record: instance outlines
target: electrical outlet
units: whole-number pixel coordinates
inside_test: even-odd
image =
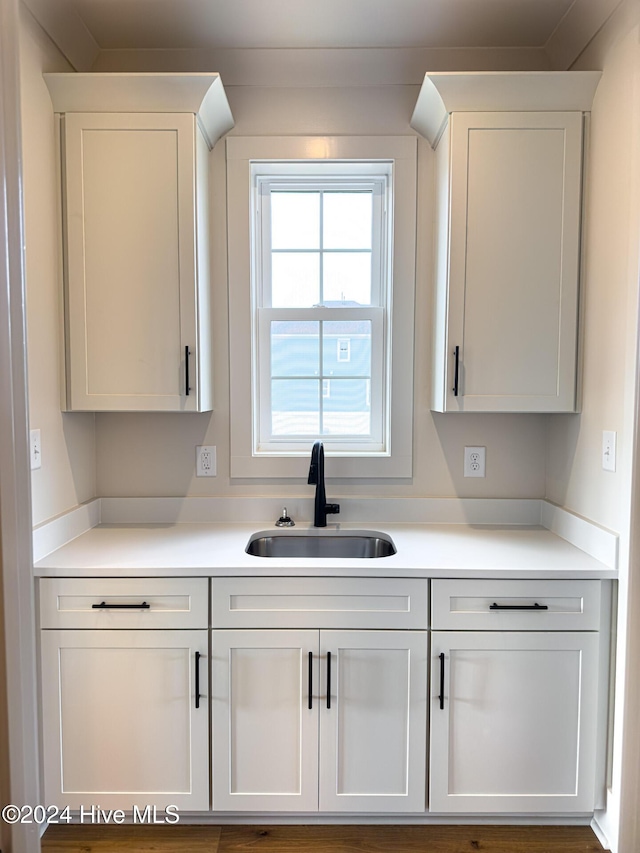
[[[215,477],[217,473],[216,446],[196,446],[196,477]]]
[[[32,429],[30,432],[30,456],[31,462],[30,466],[32,470],[41,468],[42,464],[41,441],[41,431],[38,429]]]
[[[616,472],[616,441],[617,433],[614,431],[603,431],[602,438],[602,468],[607,471]]]
[[[485,478],[486,447],[464,447],[464,477],[474,477]]]

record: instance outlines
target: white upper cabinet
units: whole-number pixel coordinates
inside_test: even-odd
[[[206,411],[212,409],[208,227],[208,154],[215,141],[234,124],[219,77],[215,74],[199,75],[57,74],[44,75],[59,115],[63,225],[67,409],[79,411]]]
[[[432,410],[443,412],[575,412],[578,365],[578,314],[584,123],[600,72],[537,73],[427,74],[411,123],[435,147],[436,188],[434,373]]]

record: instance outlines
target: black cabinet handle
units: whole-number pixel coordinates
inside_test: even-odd
[[[189,397],[190,390],[189,363],[189,356],[190,354],[189,347],[188,344],[185,348],[185,395]]]
[[[313,660],[313,655],[312,651],[309,651],[308,656],[308,709],[312,711],[313,695],[313,676],[312,672]]]
[[[330,650],[327,654],[327,695],[326,704],[327,710],[331,710],[331,653]]]
[[[548,606],[535,603],[531,605],[501,605],[494,602],[489,608],[490,610],[499,611],[544,611],[548,610]]]
[[[139,604],[108,603],[103,600],[101,603],[92,605],[92,609],[150,609],[151,605],[144,601]]]
[[[445,656],[444,652],[439,654],[440,664],[440,686],[439,703],[439,707],[442,711],[444,708],[444,701],[445,679]]]
[[[454,352],[454,376],[453,393],[456,398],[459,394],[459,355],[460,347],[455,345]]]
[[[201,654],[197,650],[195,653],[195,708],[199,710],[200,704],[200,660]]]

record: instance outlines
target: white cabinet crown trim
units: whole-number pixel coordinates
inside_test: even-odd
[[[410,124],[435,147],[445,125],[449,113],[456,111],[468,112],[487,111],[590,111],[593,97],[601,75],[600,71],[580,71],[566,72],[531,71],[527,72],[427,72],[416,105]]]
[[[52,99],[55,113],[82,112],[134,112],[165,113],[188,112],[196,115],[209,147],[213,148],[219,138],[233,128],[234,121],[219,73],[46,73],[44,78]]]

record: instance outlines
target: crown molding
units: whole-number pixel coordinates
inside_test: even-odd
[[[435,147],[450,113],[458,111],[464,112],[489,111],[590,111],[593,97],[601,75],[601,71],[565,71],[519,72],[430,72],[426,74],[410,124]]]

